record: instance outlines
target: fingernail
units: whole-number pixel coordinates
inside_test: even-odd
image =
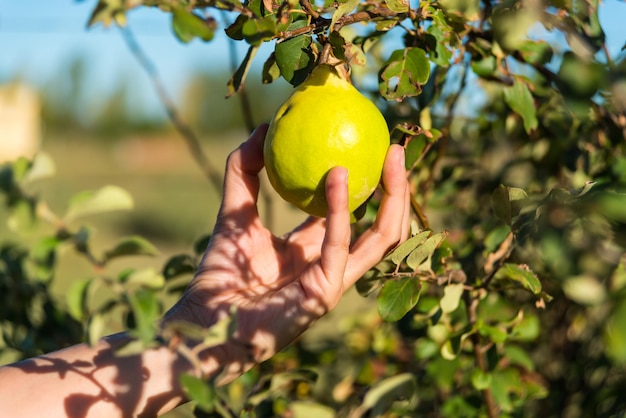
[[[405,148],[401,146],[400,147],[401,151],[397,153],[398,164],[403,168],[401,169],[406,169],[405,156]]]

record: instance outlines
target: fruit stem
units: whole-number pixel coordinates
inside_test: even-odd
[[[323,46],[323,48],[319,56],[318,65],[327,65],[333,68],[336,74],[343,79],[349,83],[352,84],[350,76],[349,67],[342,61],[338,59],[332,55],[332,47],[330,43],[325,39]]]

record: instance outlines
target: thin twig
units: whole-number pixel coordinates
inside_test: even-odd
[[[487,366],[483,352],[483,348],[481,344],[481,338],[479,332],[474,332],[469,338],[470,342],[472,343],[476,366],[484,373],[488,372]],[[464,292],[463,294],[469,323],[473,326],[477,320],[477,313],[479,298],[470,296],[470,292]],[[487,416],[490,418],[498,418],[498,408],[492,394],[491,389],[488,387],[481,391],[484,403],[487,410]]]
[[[248,133],[252,133],[256,126],[255,124],[249,97],[244,83],[242,83],[237,94],[238,95],[243,119]],[[231,71],[233,73],[238,69],[238,60],[236,46],[236,41],[230,38],[228,38],[229,55]],[[230,24],[226,12],[222,10],[222,17],[227,28]]]
[[[207,178],[220,195],[222,193],[223,181],[221,172],[215,169],[203,151],[198,138],[188,125],[182,120],[174,104],[166,90],[161,80],[156,68],[144,52],[136,40],[131,30],[127,27],[120,28],[128,48],[148,75],[155,88],[160,100],[164,107],[170,120],[176,129],[185,141],[190,151],[192,156]]]
[[[244,84],[242,84],[238,93],[242,114],[247,131],[251,133],[256,127],[253,117],[251,103]],[[267,192],[265,188],[260,188],[260,197],[264,204],[265,209],[264,218],[264,223],[267,228],[272,230],[274,225],[274,209],[272,196]],[[236,41],[229,38],[228,42],[229,48],[229,54],[231,70],[233,73],[237,70],[238,64],[238,60],[236,48]],[[223,12],[222,17],[227,27],[228,25],[228,18],[225,12]]]

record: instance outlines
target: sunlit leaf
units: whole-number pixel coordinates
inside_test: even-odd
[[[496,274],[496,278],[500,279],[504,279],[504,278],[515,281],[534,294],[539,294],[542,289],[541,283],[535,273],[527,266],[510,263],[506,263]]]
[[[605,287],[594,277],[587,275],[582,275],[568,278],[563,284],[563,291],[568,298],[580,304],[587,305],[596,305],[602,303],[607,296]]]
[[[132,236],[121,239],[112,249],[105,252],[104,257],[105,261],[107,262],[115,258],[126,256],[136,256],[138,255],[155,256],[159,254],[158,250],[154,245],[144,238],[139,236]]]
[[[153,268],[145,268],[147,269],[135,270],[130,270],[126,273],[120,274],[120,282],[130,285],[138,286],[147,289],[161,289],[165,284],[165,278]]]
[[[39,152],[33,159],[31,164],[22,181],[26,183],[46,178],[48,178],[54,175],[56,171],[56,167],[53,160],[50,155],[44,152]]]
[[[262,75],[262,82],[265,84],[271,83],[276,80],[280,77],[280,69],[277,64],[275,59],[275,55],[276,54],[272,53],[265,62],[263,66]]]
[[[153,341],[157,331],[157,321],[160,315],[160,305],[154,292],[142,288],[128,295],[128,299],[133,312],[135,327],[130,333],[148,345]]]
[[[360,0],[347,0],[340,3],[335,11],[332,16],[330,26],[331,30],[333,30],[337,20],[354,10],[360,2]]]
[[[134,204],[131,195],[123,189],[117,186],[108,185],[96,191],[88,191],[77,194],[70,201],[69,206],[64,218],[68,222],[77,218],[90,215],[119,210],[127,210],[132,209]]]
[[[227,83],[228,92],[226,97],[230,97],[235,94],[239,92],[243,86],[249,70],[251,66],[252,62],[258,51],[258,46],[250,46],[243,60],[240,65],[232,76]]]
[[[447,285],[444,289],[444,294],[440,301],[440,305],[443,313],[450,313],[454,311],[458,308],[460,301],[464,291],[464,285],[461,283],[454,283]]]
[[[118,26],[123,26],[126,24],[125,9],[124,5],[126,0],[99,0],[97,4],[92,12],[88,22],[88,26],[94,25],[97,23],[101,23],[105,26],[110,26],[114,21]]]
[[[68,308],[68,313],[75,319],[79,321],[83,320],[85,318],[85,314],[87,310],[87,293],[92,280],[90,279],[81,279],[73,282],[67,292],[66,296],[66,300]]]
[[[524,127],[527,133],[529,133],[537,128],[538,123],[535,104],[531,93],[526,83],[519,78],[513,85],[505,88],[504,91],[504,95],[505,101],[510,108],[522,117],[524,123]]]
[[[382,96],[388,100],[395,100],[400,101],[407,97],[419,95],[424,84],[428,81],[430,73],[430,66],[429,61],[424,50],[414,47],[394,51],[379,73],[379,90]]]
[[[404,258],[412,252],[415,248],[424,243],[431,233],[430,229],[418,233],[405,241],[396,248],[388,257],[393,263],[397,265],[401,263]]]
[[[191,401],[195,402],[196,405],[205,412],[209,412],[213,411],[216,400],[216,395],[215,388],[208,382],[200,378],[187,373],[180,374],[181,385]]]
[[[604,328],[604,341],[606,346],[605,350],[610,357],[620,364],[625,365],[626,363],[626,301],[624,298],[615,308]]]
[[[488,388],[491,383],[491,376],[489,373],[485,372],[478,368],[474,368],[471,373],[471,380],[473,387],[477,390],[484,390]]]
[[[365,411],[369,412],[368,416],[382,416],[391,406],[395,402],[402,399],[409,399],[415,396],[417,387],[413,373],[404,373],[384,379],[373,386],[369,390],[366,394],[360,407]]]
[[[186,43],[191,42],[194,38],[198,38],[204,41],[210,41],[214,38],[214,33],[217,27],[216,21],[210,17],[202,17],[182,7],[174,7],[172,11],[172,28],[176,36],[181,42]]]
[[[330,407],[320,403],[309,401],[301,401],[297,400],[289,403],[289,411],[291,412],[290,416],[294,418],[307,418],[311,417],[320,418],[334,418],[336,415],[334,409]]]
[[[277,43],[275,49],[275,54],[276,62],[284,79],[293,85],[296,86],[304,81],[315,63],[313,53],[311,49],[311,37],[306,35],[301,35]],[[289,29],[294,30],[306,26],[306,21],[299,20],[293,23]]]
[[[414,270],[418,269],[419,266],[433,255],[435,251],[447,236],[446,232],[432,234],[428,239],[412,251],[408,256],[406,260],[408,266]]]

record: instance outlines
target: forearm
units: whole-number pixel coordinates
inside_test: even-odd
[[[18,417],[33,417],[37,416],[54,417],[79,416],[84,417],[102,417],[155,416],[171,409],[185,401],[179,382],[180,373],[192,371],[187,361],[165,347],[145,350],[140,354],[120,358],[115,356],[115,350],[129,339],[125,334],[117,334],[101,340],[93,347],[84,344],[0,368],[0,410],[3,416]]]

